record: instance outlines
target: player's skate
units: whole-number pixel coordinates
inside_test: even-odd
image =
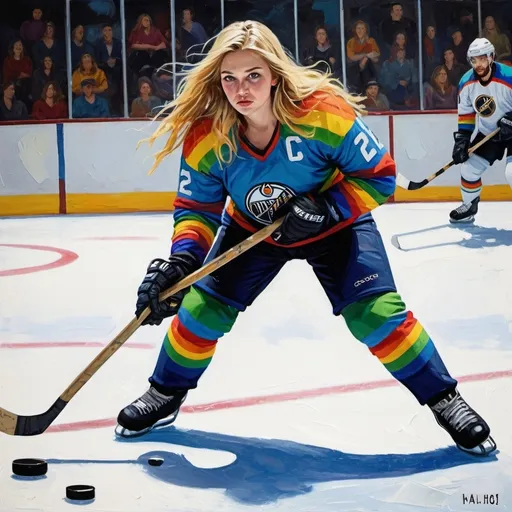
[[[478,211],[478,205],[480,198],[478,197],[468,204],[464,203],[460,206],[450,212],[450,223],[473,223],[476,215]]]
[[[450,434],[459,449],[475,455],[487,455],[496,449],[496,444],[490,434],[490,428],[480,415],[479,415],[466,403],[457,390],[455,390],[431,407],[438,424]]]
[[[117,418],[118,424],[115,429],[115,433],[121,437],[134,437],[142,435],[150,431],[155,428],[169,425],[174,422],[178,414],[180,407],[186,398],[187,394],[187,390],[175,390],[172,395],[164,395],[151,386],[142,396],[123,409],[122,409]]]

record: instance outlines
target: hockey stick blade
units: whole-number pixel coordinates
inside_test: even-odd
[[[429,179],[424,179],[424,180],[420,182],[416,182],[409,180],[401,175],[397,177],[397,185],[407,190],[417,190],[421,188],[422,188],[429,183]]]
[[[414,191],[422,188],[432,181],[434,179],[445,172],[447,170],[453,165],[453,161],[452,161],[432,175],[419,182],[412,181],[405,178],[401,180],[397,179],[397,185],[408,190]],[[408,181],[407,186],[403,186],[402,184],[405,184],[405,181]]]
[[[78,392],[103,365],[131,336],[139,328],[150,313],[147,307],[138,318],[134,317],[124,328],[89,364],[74,380],[47,411],[41,414],[28,416],[18,415],[0,407],[0,432],[15,436],[34,436],[44,433],[70,401]],[[180,290],[185,289],[248,250],[271,235],[283,222],[284,216],[264,227],[241,242],[207,263],[172,287],[161,294],[159,299],[163,300],[175,294]]]
[[[425,179],[421,182],[411,182],[409,185],[408,190],[417,190],[422,188],[428,184],[429,182],[429,180]]]
[[[19,416],[4,409],[0,408],[0,431],[11,435],[20,436],[31,436],[38,435],[44,432],[64,409],[67,403],[59,397],[51,407],[45,412],[37,415],[29,416]]]
[[[397,249],[401,250],[402,249],[399,242],[398,235],[394,234],[396,235],[392,235],[391,240],[390,240],[392,245]]]
[[[443,167],[430,176],[419,182],[412,181],[400,174],[397,174],[396,181],[397,186],[404,189],[414,191],[422,188],[453,166],[456,163],[452,160]],[[469,154],[471,154],[493,137],[498,134],[501,128],[497,128],[483,139],[469,149]]]
[[[402,188],[407,190],[408,189],[411,182],[411,180],[410,180],[401,174],[397,172],[396,179],[396,185]]]

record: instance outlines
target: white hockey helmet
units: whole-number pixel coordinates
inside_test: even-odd
[[[495,60],[495,48],[493,44],[489,40],[485,38],[476,38],[471,44],[468,49],[467,54],[467,59],[470,65],[472,65],[472,58],[480,56],[487,56],[490,62]]]

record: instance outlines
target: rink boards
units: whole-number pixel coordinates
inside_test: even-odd
[[[151,121],[110,120],[98,122],[71,121],[57,124],[31,124],[0,126],[0,215],[19,215],[65,213],[104,213],[171,210],[178,183],[180,152],[174,152],[154,174],[148,175],[154,153],[163,146],[163,139],[150,148],[146,143],[137,148],[137,144],[155,130],[157,124]],[[395,158],[398,171],[410,179],[420,181],[451,161],[453,134],[457,127],[457,118],[455,113],[422,114],[418,113],[371,115],[366,118],[367,123]],[[459,201],[460,166],[455,166],[424,188],[414,192],[397,189],[393,199],[398,202],[421,201]],[[504,178],[504,160],[497,163],[483,175],[484,189],[482,195],[483,200],[512,200],[512,192]]]

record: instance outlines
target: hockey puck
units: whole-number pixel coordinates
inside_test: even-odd
[[[148,464],[152,466],[160,466],[163,464],[164,460],[163,458],[157,457],[152,457],[148,459]]]
[[[39,459],[25,458],[27,459],[17,459],[12,462],[12,471],[15,475],[24,476],[41,476],[47,474],[48,465],[46,461]]]
[[[95,498],[95,487],[90,485],[72,485],[66,487],[66,497],[71,500],[90,500]]]

